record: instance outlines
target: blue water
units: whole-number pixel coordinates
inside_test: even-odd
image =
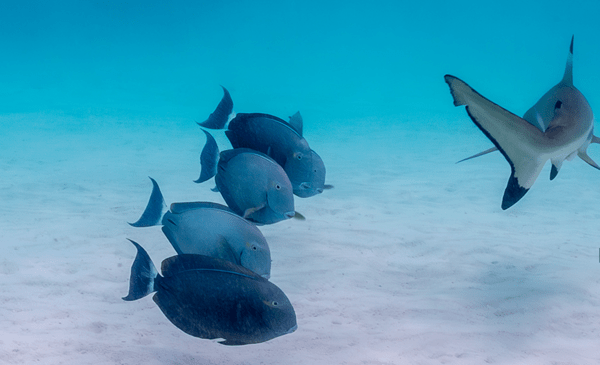
[[[595,61],[600,55],[597,45],[597,4],[588,1],[560,2],[507,1],[503,2],[458,1],[454,2],[433,1],[415,2],[376,1],[367,3],[326,1],[210,1],[165,3],[158,1],[22,1],[3,4],[0,13],[0,41],[3,56],[0,60],[0,113],[56,110],[79,113],[104,111],[197,118],[221,95],[218,85],[225,85],[234,94],[237,110],[258,110],[280,115],[299,108],[305,111],[307,123],[327,117],[354,118],[374,116],[401,116],[448,112],[449,97],[442,76],[451,73],[487,89],[490,98],[505,97],[519,114],[530,106],[541,93],[554,83],[562,69],[570,37],[575,34],[575,82],[593,104],[598,99],[594,81]]]
[[[571,38],[574,34],[574,83],[596,111],[600,106],[600,35],[597,28],[600,3],[588,1],[483,1],[355,2],[305,0],[301,1],[20,1],[0,4],[0,168],[0,199],[6,208],[0,224],[5,253],[0,268],[3,289],[0,298],[8,313],[1,323],[7,334],[0,342],[0,359],[12,363],[84,361],[98,363],[199,363],[205,356],[214,363],[286,363],[285,353],[294,353],[293,363],[387,363],[462,363],[461,350],[474,364],[490,359],[499,363],[576,356],[579,363],[598,357],[589,343],[596,343],[598,292],[595,276],[598,172],[578,160],[566,164],[556,181],[548,182],[548,165],[530,192],[508,212],[499,209],[510,167],[499,154],[456,166],[453,162],[492,146],[460,108],[455,108],[443,75],[449,73],[461,78],[491,100],[520,116],[562,77]],[[265,112],[285,118],[300,109],[307,138],[324,159],[334,190],[296,203],[308,219],[303,226],[290,221],[264,230],[273,250],[273,280],[286,291],[298,311],[299,331],[262,347],[231,350],[174,332],[149,298],[134,304],[122,302],[134,253],[125,237],[144,243],[157,263],[172,253],[157,230],[132,230],[125,222],[137,220],[151,190],[147,175],[157,178],[168,202],[219,199],[208,187],[193,184],[199,173],[198,157],[204,137],[194,122],[204,120],[222,97],[221,84],[231,92],[236,112]],[[588,154],[599,161],[598,146],[592,145]],[[406,340],[407,348],[395,349]]]

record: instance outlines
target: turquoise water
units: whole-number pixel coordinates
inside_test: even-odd
[[[0,267],[3,308],[0,360],[7,363],[248,364],[358,363],[362,364],[443,363],[547,363],[551,361],[597,362],[598,323],[597,232],[598,172],[579,160],[566,163],[555,181],[548,181],[549,165],[527,195],[508,212],[499,209],[510,168],[499,153],[456,166],[453,162],[492,146],[461,109],[454,107],[443,74],[459,76],[488,98],[520,116],[563,76],[570,39],[574,35],[574,82],[595,111],[600,103],[600,52],[597,21],[600,5],[590,1],[505,2],[457,1],[392,2],[258,1],[187,2],[85,1],[60,2],[22,1],[0,4],[0,157],[0,199],[4,207],[0,228],[4,251]],[[299,331],[261,345],[232,349],[185,335],[172,326],[149,298],[132,303],[124,303],[134,249],[125,239],[131,237],[146,247],[156,264],[174,253],[158,229],[133,229],[125,223],[137,220],[150,194],[149,174],[159,182],[167,202],[221,199],[209,190],[213,183],[193,184],[199,173],[199,153],[205,138],[195,123],[211,114],[222,95],[221,84],[230,90],[236,112],[265,112],[285,118],[299,109],[304,117],[306,139],[324,159],[333,189],[310,199],[296,199],[296,209],[307,217],[306,222],[288,221],[261,229],[272,247],[272,281],[284,290],[296,308]],[[589,155],[600,161],[598,146],[591,145]]]

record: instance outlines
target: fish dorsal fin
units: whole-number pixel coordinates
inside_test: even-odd
[[[301,115],[299,111],[289,117],[289,124],[301,137],[303,134],[303,120]]]
[[[250,270],[226,260],[203,255],[191,254],[183,254],[170,257],[166,259],[162,262],[161,269],[162,275],[166,277],[175,275],[187,271],[197,270],[218,271],[227,272],[235,274],[240,274],[252,278],[267,280]]]
[[[200,209],[216,209],[226,211],[235,214],[228,207],[217,203],[209,202],[184,202],[180,203],[172,203],[170,207],[171,212],[175,214],[179,214],[188,211]]]
[[[128,223],[134,227],[147,227],[152,226],[159,225],[166,210],[166,205],[163,196],[157,183],[153,178],[149,177],[153,185],[153,189],[147,205],[141,217],[134,223]]]
[[[207,120],[201,123],[198,123],[200,126],[211,129],[223,129],[229,118],[232,112],[233,108],[233,103],[229,93],[226,88],[222,86],[224,93],[224,95],[213,113],[211,113]]]
[[[571,41],[569,52],[565,69],[564,75],[562,80],[561,83],[571,86],[573,86],[573,69],[572,71],[573,65],[573,46],[574,36],[573,34]]]
[[[200,183],[208,180],[216,175],[219,158],[219,150],[216,141],[212,135],[208,131],[202,130],[206,135],[206,141],[205,145],[202,150],[200,158],[201,168],[201,172],[199,178],[193,182]]]
[[[302,137],[302,133],[299,133],[294,126],[282,119],[278,117],[269,114],[261,113],[237,113],[235,119],[239,118],[242,120],[247,120],[255,118],[262,118],[270,120],[274,122],[279,123],[285,126],[301,137]]]

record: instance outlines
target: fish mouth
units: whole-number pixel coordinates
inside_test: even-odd
[[[268,280],[270,279],[270,274],[265,274],[261,275],[262,277]]]
[[[283,214],[289,219],[293,218],[295,216],[296,212],[294,211],[289,211],[291,212],[287,212]]]

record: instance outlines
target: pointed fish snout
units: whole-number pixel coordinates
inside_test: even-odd
[[[295,325],[286,332],[286,334],[288,334],[292,333],[296,331],[298,327],[297,324]]]
[[[296,212],[294,211],[289,211],[291,212],[286,212],[284,215],[288,218],[293,218],[295,216]]]

